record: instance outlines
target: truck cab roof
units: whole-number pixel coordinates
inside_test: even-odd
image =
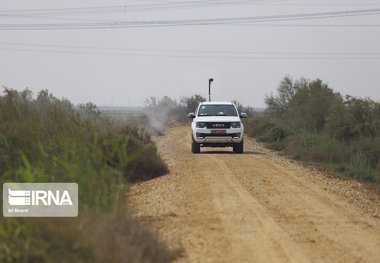
[[[233,103],[232,102],[222,101],[213,101],[211,102],[201,102],[201,105],[233,105]]]

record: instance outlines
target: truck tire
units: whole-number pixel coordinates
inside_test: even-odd
[[[192,135],[191,136],[192,141],[191,148],[192,153],[200,153],[200,144],[195,142],[195,141]]]
[[[233,150],[235,153],[239,153],[239,154],[243,153],[244,149],[244,141],[242,138],[242,141],[240,143],[236,144],[233,146]]]

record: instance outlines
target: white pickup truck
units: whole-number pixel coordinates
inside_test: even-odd
[[[233,151],[236,153],[243,153],[243,145],[244,127],[240,118],[246,118],[248,114],[244,113],[239,114],[235,105],[230,102],[201,102],[198,106],[195,112],[189,113],[188,117],[194,119],[191,126],[192,130],[191,139],[192,140],[191,149],[193,153],[200,153],[200,147],[233,147]]]

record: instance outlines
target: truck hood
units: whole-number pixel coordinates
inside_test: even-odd
[[[240,117],[236,116],[204,116],[202,117],[198,117],[194,119],[194,121],[199,122],[238,122],[240,121]]]

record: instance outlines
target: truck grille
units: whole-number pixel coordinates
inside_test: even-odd
[[[210,129],[216,128],[214,129],[221,128],[223,129],[230,128],[231,123],[229,122],[206,122],[206,126],[209,130]]]

